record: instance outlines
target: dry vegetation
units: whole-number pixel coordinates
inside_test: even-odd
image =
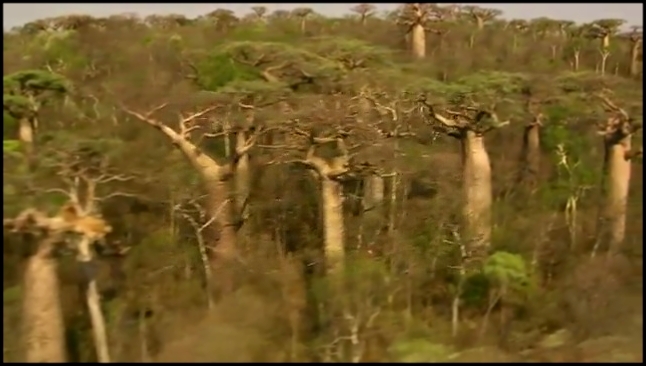
[[[195,19],[174,15],[139,18],[128,14],[99,18],[77,15],[40,20],[4,33],[4,329],[4,361],[356,361],[642,361],[642,180],[641,176],[642,66],[641,27],[622,34],[622,20],[605,19],[582,25],[553,19],[503,20],[497,10],[415,3],[378,15],[372,5],[362,3],[343,18],[326,18],[306,8],[270,13],[258,6],[241,18],[222,8]]]

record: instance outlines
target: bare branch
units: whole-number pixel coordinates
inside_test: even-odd
[[[620,108],[605,95],[603,93],[599,93],[595,95],[601,100],[603,104],[606,109],[612,112],[618,113],[627,120],[631,119],[630,118],[628,114],[624,109]]]
[[[425,97],[419,100],[428,110],[430,116],[434,119],[442,124],[443,126],[453,128],[460,128],[464,126],[443,116],[435,111],[434,107],[429,103],[427,101]],[[452,112],[453,114],[457,114],[457,112]],[[450,114],[451,112],[446,111]]]

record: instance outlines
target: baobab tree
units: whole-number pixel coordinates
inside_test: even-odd
[[[627,37],[630,44],[630,76],[637,77],[640,73],[640,69],[639,65],[640,61],[640,52],[642,52],[643,40],[642,26],[632,26],[632,31],[625,35]]]
[[[560,43],[560,29],[558,21],[548,18],[543,17],[541,18],[533,19],[529,24],[534,40],[541,40],[545,42],[549,45],[551,52],[551,59],[552,61],[556,60],[557,56],[558,47]]]
[[[352,101],[340,94],[328,96],[323,100],[313,103],[306,98],[299,103],[302,107],[294,113],[299,116],[298,121],[281,124],[286,137],[283,147],[286,151],[298,152],[299,156],[290,153],[291,157],[282,158],[285,163],[299,165],[307,168],[319,183],[322,216],[324,230],[323,249],[327,270],[333,272],[342,269],[346,254],[346,234],[343,208],[344,196],[344,181],[364,178],[366,166],[357,162],[355,158],[358,149],[363,146],[361,140],[373,140],[379,136],[371,134],[372,129],[362,124],[342,123],[353,120],[344,106]],[[301,156],[304,149],[306,156]]]
[[[433,22],[428,24],[426,28],[429,32],[437,36],[439,40],[437,50],[441,51],[443,49],[446,36],[450,33],[451,27],[455,21],[455,7],[447,6],[446,7],[434,6],[432,9],[432,14],[434,18]]]
[[[253,6],[251,9],[254,13],[256,17],[256,19],[263,22],[266,20],[265,17],[265,16],[267,12],[267,8],[264,6]]]
[[[38,128],[38,113],[42,106],[52,101],[53,97],[64,95],[69,91],[69,84],[62,76],[42,70],[26,70],[3,76],[3,109],[18,122],[18,139],[23,145],[25,156],[31,166],[35,161],[35,135]]]
[[[603,200],[600,208],[598,228],[599,232],[596,244],[593,250],[593,256],[602,244],[608,249],[609,255],[616,254],[625,238],[625,227],[627,212],[627,206],[631,173],[631,158],[641,155],[641,149],[633,149],[632,144],[632,135],[643,127],[629,115],[626,110],[617,106],[604,91],[596,95],[601,101],[604,108],[609,114],[606,120],[598,124],[598,129],[604,141],[604,156],[602,184],[603,192]]]
[[[516,52],[518,47],[518,36],[526,33],[529,29],[529,23],[525,20],[520,19],[516,19],[509,22],[509,27],[511,27],[512,33],[512,52]]]
[[[531,117],[526,123],[523,133],[523,141],[521,153],[521,166],[520,170],[519,181],[527,184],[533,186],[537,183],[540,167],[540,159],[541,155],[540,148],[540,129],[543,125],[545,118],[544,114],[540,111],[536,102],[529,96],[527,103],[527,112]]]
[[[201,123],[202,117],[217,109],[217,105],[206,108],[190,115],[180,117],[177,131],[151,116],[167,104],[163,104],[144,114],[123,107],[125,112],[163,133],[183,154],[200,176],[202,184],[206,192],[206,200],[205,205],[208,216],[210,236],[209,240],[215,241],[216,245],[212,246],[210,257],[213,273],[220,281],[222,291],[227,292],[233,289],[232,277],[228,275],[229,267],[237,255],[236,230],[239,224],[235,218],[234,205],[230,198],[233,192],[231,185],[231,179],[235,173],[238,162],[253,148],[262,129],[258,127],[246,140],[242,145],[236,145],[232,156],[226,159],[219,159],[211,157],[196,144],[191,141],[191,132],[205,125]],[[220,131],[211,137],[223,136],[231,131]],[[205,135],[210,136],[207,131]]]
[[[306,33],[307,22],[308,18],[313,12],[314,11],[310,8],[297,8],[293,10],[291,14],[295,17],[299,19],[301,33],[304,34]]]
[[[572,26],[568,28],[567,45],[570,51],[572,57],[570,63],[572,71],[576,72],[580,70],[581,64],[581,52],[583,48],[587,43],[587,39],[589,32],[590,25],[585,24],[578,26]]]
[[[399,14],[397,21],[397,23],[406,27],[405,32],[408,38],[413,57],[421,59],[426,57],[426,23],[430,18],[432,14],[432,5],[425,3],[410,3],[403,6]]]
[[[364,3],[354,6],[351,10],[359,15],[361,25],[365,27],[367,23],[368,18],[374,15],[376,10],[376,7],[371,4]]]
[[[458,110],[445,109],[444,114],[438,112],[434,106],[428,102],[426,96],[421,96],[419,100],[425,108],[427,115],[433,121],[439,124],[439,129],[443,130],[447,135],[459,140],[461,145],[462,162],[464,206],[463,210],[465,235],[467,242],[467,251],[478,258],[489,248],[491,235],[491,216],[492,194],[491,169],[489,156],[485,146],[484,136],[494,129],[508,125],[510,121],[500,121],[493,108],[484,108],[470,101],[462,101],[457,104]]]
[[[215,22],[217,29],[221,31],[227,31],[234,27],[239,21],[239,20],[235,15],[233,11],[226,9],[217,9],[205,15],[204,18],[209,19]]]
[[[541,165],[541,132],[545,125],[548,119],[544,112],[545,107],[552,105],[558,100],[552,94],[555,86],[548,80],[536,78],[529,81],[522,91],[524,97],[525,106],[528,117],[524,127],[520,161],[521,165],[519,171],[518,181],[526,185],[530,188],[535,188],[540,171]]]
[[[619,27],[625,23],[625,21],[620,19],[601,19],[592,22],[588,30],[590,37],[598,39],[600,43],[598,51],[599,50],[601,57],[598,67],[599,72],[601,75],[605,75],[608,57],[610,56],[611,37],[615,35],[618,31]]]
[[[370,103],[370,107],[376,111],[379,117],[377,121],[373,122],[373,126],[375,130],[380,136],[382,140],[387,142],[391,145],[392,155],[387,158],[392,160],[399,148],[399,139],[414,136],[414,133],[410,131],[410,127],[405,121],[417,107],[406,109],[402,106],[411,100],[405,95],[398,95],[390,97],[388,102],[379,99],[379,95],[387,93],[377,93],[364,88],[360,93],[359,97],[364,99]],[[388,204],[387,210],[384,210],[387,224],[386,226],[388,234],[392,235],[395,229],[396,205],[399,175],[397,170],[393,167],[385,175],[379,172],[386,167],[378,167],[382,169],[374,169],[379,173],[370,175],[365,181],[370,184],[364,184],[364,199],[366,198],[374,205],[379,203],[384,200],[384,191],[386,187],[384,183],[384,176],[390,177],[390,182],[387,200]]]
[[[462,8],[465,13],[471,18],[476,27],[476,31],[471,34],[469,41],[469,48],[473,48],[475,41],[476,34],[482,31],[486,23],[492,20],[503,13],[499,10],[495,9],[487,9],[476,6],[466,6]]]
[[[66,215],[70,217],[84,218],[88,217],[101,219],[99,204],[107,199],[131,195],[117,190],[106,191],[104,187],[132,180],[134,177],[121,174],[116,174],[105,154],[101,152],[102,142],[94,140],[92,145],[83,140],[76,142],[69,142],[50,149],[44,150],[49,158],[40,166],[44,170],[50,170],[55,172],[62,182],[58,187],[37,189],[47,194],[55,194],[64,196],[67,200]],[[110,356],[106,322],[103,314],[96,276],[95,264],[96,254],[106,252],[104,245],[101,251],[96,250],[98,245],[103,243],[103,236],[110,230],[106,228],[106,232],[101,235],[95,235],[90,232],[79,236],[69,241],[73,246],[77,262],[84,276],[81,296],[85,298],[92,329],[94,344],[98,362],[105,363],[110,362]],[[125,254],[125,250],[119,249],[119,255]]]
[[[94,216],[83,216],[76,212],[73,205],[64,205],[55,216],[50,216],[36,209],[27,209],[13,219],[3,219],[4,227],[8,228],[15,232],[25,232],[44,235],[38,239],[34,252],[30,254],[25,268],[23,306],[23,318],[26,362],[66,362],[65,330],[60,299],[60,286],[58,278],[58,265],[56,255],[57,250],[65,240],[66,234],[77,234],[89,240],[101,240],[112,229],[102,218]]]

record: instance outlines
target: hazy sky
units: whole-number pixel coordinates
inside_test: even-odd
[[[125,4],[83,4],[55,3],[41,4],[36,3],[24,4],[3,3],[3,21],[5,29],[37,19],[75,13],[89,14],[95,16],[104,16],[110,14],[133,12],[142,15],[172,13],[179,13],[192,17],[207,13],[217,8],[227,8],[242,14],[248,12],[250,7],[256,5],[266,6],[270,11],[278,9],[291,9],[297,7],[309,7],[320,13],[330,15],[337,15],[346,13],[355,4],[328,4],[306,3],[302,4],[284,3],[260,4],[193,4],[189,3],[165,4],[143,4],[139,3]],[[482,5],[487,7],[501,9],[507,18],[533,18],[545,16],[557,19],[564,19],[585,22],[601,18],[618,18],[627,20],[629,25],[641,25],[643,21],[643,4],[614,3],[602,4],[587,4],[583,3],[573,4],[538,4],[534,3],[516,4],[500,4],[492,3]],[[377,5],[380,10],[392,9],[398,5],[394,3]]]

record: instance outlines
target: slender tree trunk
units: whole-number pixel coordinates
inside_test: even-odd
[[[601,244],[607,245],[609,254],[618,252],[625,237],[626,214],[630,180],[631,176],[631,164],[630,160],[626,159],[626,154],[630,149],[631,146],[630,135],[617,143],[613,143],[607,142],[605,146],[604,175],[604,193],[600,215],[601,220],[599,224]]]
[[[523,136],[523,142],[521,160],[522,167],[521,168],[521,172],[520,181],[527,183],[533,186],[537,183],[538,176],[540,169],[540,126],[536,124],[531,124],[527,126],[526,125]]]
[[[580,67],[580,52],[581,51],[578,50],[574,51],[573,70],[573,71],[578,72]]]
[[[324,248],[328,268],[335,269],[342,265],[345,258],[345,234],[343,208],[343,192],[341,183],[325,177],[321,179],[322,201],[324,221]]]
[[[36,253],[28,259],[25,271],[24,280],[23,316],[24,330],[23,334],[26,345],[26,356],[25,361],[31,363],[48,363],[67,362],[65,339],[65,332],[62,309],[60,299],[60,288],[57,270],[57,261],[52,255],[53,246],[56,240],[52,238],[47,238],[40,242]]]
[[[393,171],[390,178],[388,208],[386,212],[387,218],[387,231],[388,235],[392,238],[395,230],[396,224],[397,196],[398,182],[398,175],[396,171]]]
[[[639,74],[639,48],[641,43],[636,42],[631,45],[630,61],[631,59],[630,68],[630,75],[634,77],[638,76]]]
[[[416,59],[421,59],[425,58],[426,54],[426,36],[424,28],[421,24],[415,24],[411,30],[411,48],[413,57],[418,58]]]
[[[109,348],[105,320],[101,308],[100,295],[98,291],[97,282],[95,276],[95,271],[92,267],[96,264],[92,263],[93,258],[90,247],[91,243],[89,238],[83,237],[78,246],[78,262],[85,275],[84,279],[85,283],[84,293],[92,327],[94,344],[98,363],[110,363]]]
[[[466,235],[469,245],[468,252],[486,250],[490,246],[491,228],[491,215],[492,195],[491,172],[490,161],[484,143],[484,137],[476,135],[474,131],[467,131],[465,136],[461,141],[463,164],[463,189],[465,202],[464,213]]]
[[[250,190],[251,175],[250,168],[250,159],[248,153],[244,153],[239,156],[235,165],[235,179],[236,201],[236,213],[239,219],[245,220],[247,207]],[[241,147],[245,145],[247,137],[245,131],[240,131],[236,133],[236,146]]]
[[[306,19],[304,18],[302,18],[300,22],[301,33],[304,34],[306,33]]]
[[[518,44],[518,38],[516,34],[513,34],[512,37],[512,54],[515,54],[517,50]]]
[[[601,76],[605,75],[607,67],[607,61],[610,54],[608,51],[601,51],[600,71]]]

